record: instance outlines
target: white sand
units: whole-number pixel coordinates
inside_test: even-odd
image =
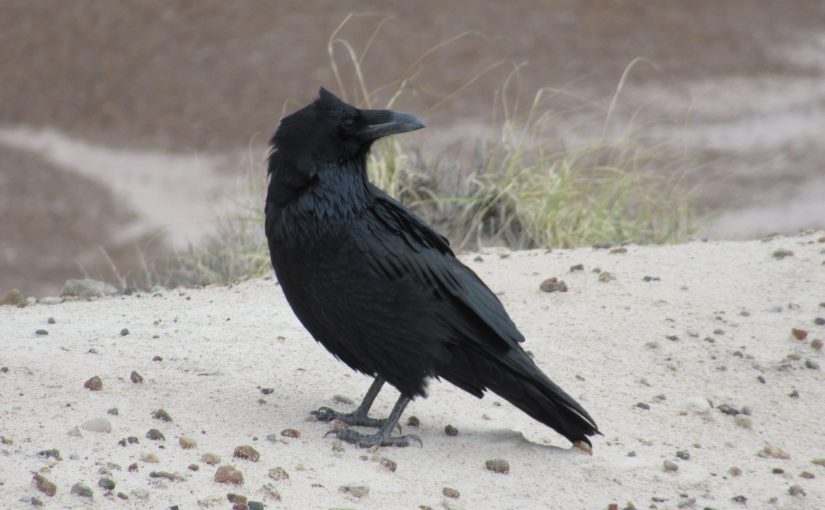
[[[501,296],[541,367],[589,410],[605,435],[594,439],[593,457],[571,449],[563,438],[491,395],[480,401],[447,384],[431,383],[431,397],[413,403],[406,414],[420,417],[419,433],[425,447],[384,448],[375,455],[345,444],[341,453],[333,450],[334,439],[322,438],[329,425],[308,420],[308,411],[321,405],[348,408],[332,399],[338,393],[357,401],[370,383],[335,360],[301,328],[273,280],[252,280],[233,286],[19,308],[0,307],[0,372],[0,434],[14,443],[0,445],[0,508],[31,508],[28,498],[36,495],[50,508],[195,508],[212,500],[214,508],[230,508],[225,495],[233,491],[274,508],[443,508],[515,508],[603,509],[615,501],[621,509],[631,500],[637,508],[675,508],[686,496],[696,498],[695,507],[825,509],[825,468],[810,461],[825,456],[825,371],[805,367],[806,359],[824,365],[823,353],[810,347],[812,338],[825,339],[825,326],[814,325],[814,317],[825,316],[825,256],[821,233],[769,241],[696,243],[670,247],[629,247],[624,255],[594,249],[518,252],[501,259],[495,250],[463,258]],[[698,397],[752,410],[752,429],[744,428],[715,408],[704,414],[683,411]],[[216,468],[198,461],[204,452],[214,452],[243,472],[246,484],[236,488],[212,481]],[[96,416],[110,419],[114,431],[71,437],[67,431]],[[96,484],[107,461],[121,466],[110,475],[129,501],[106,495]],[[567,281],[569,293],[540,293],[539,282],[552,275]],[[36,470],[58,485],[54,498],[38,492],[30,480]],[[251,444],[261,453],[259,462],[231,458],[234,447]],[[484,461],[493,458],[508,459],[512,470],[506,476],[485,470]],[[302,437],[271,444],[265,437],[288,427],[300,430]],[[338,491],[345,483],[369,486],[369,495],[359,500]],[[386,389],[377,402],[374,415],[386,414],[397,393]],[[81,480],[95,491],[91,501],[69,493],[72,485]],[[148,475],[156,470],[180,473],[185,481],[159,482]],[[788,453],[788,460],[757,455],[769,442]],[[149,428],[158,428],[166,435],[165,449],[144,437]],[[82,383],[95,374],[103,379],[103,391],[85,390]],[[259,489],[267,482],[278,488],[283,501],[268,499]],[[272,481],[266,473],[280,465],[291,475],[287,481]],[[156,408],[166,409],[175,421],[166,424],[150,417]],[[196,438],[197,448],[185,451],[177,444],[181,434]],[[448,501],[440,492],[445,485],[460,490],[460,498]],[[36,454],[57,447],[64,460],[55,461]],[[595,266],[614,274],[617,280],[600,283]],[[372,457],[394,459],[398,471],[390,472]],[[790,336],[793,326],[810,331],[804,342]],[[120,447],[117,440],[135,435],[141,444]],[[781,247],[795,252],[779,261],[771,254]],[[132,369],[145,376],[141,386],[129,381]],[[675,474],[662,470],[665,459],[679,465]],[[144,453],[155,453],[158,465],[138,460]],[[444,434],[447,423],[460,429],[456,438]],[[806,495],[789,495],[789,488],[798,483]],[[584,272],[569,273],[571,264],[584,263]],[[739,494],[747,497],[747,507],[730,499]],[[264,397],[258,387],[274,387],[274,393]],[[191,462],[201,464],[198,473],[186,469]],[[690,460],[678,459],[677,449],[689,453]],[[38,328],[48,329],[49,336],[34,336]],[[645,275],[660,277],[661,281],[643,282]],[[111,407],[119,408],[119,416],[106,415]],[[736,465],[741,476],[727,474]],[[136,461],[138,472],[125,470]]]

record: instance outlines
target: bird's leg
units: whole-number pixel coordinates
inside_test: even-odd
[[[322,407],[310,413],[319,421],[329,422],[337,419],[349,425],[355,426],[380,427],[384,424],[385,420],[374,419],[368,417],[368,413],[375,399],[379,393],[385,381],[382,377],[376,376],[359,406],[353,413],[341,413],[327,407]]]
[[[339,439],[356,445],[364,448],[374,446],[390,446],[407,447],[413,440],[423,446],[421,439],[416,435],[391,436],[405,408],[410,401],[408,397],[401,395],[390,414],[377,433],[369,435],[360,433],[351,429],[332,430],[325,435],[334,435]]]

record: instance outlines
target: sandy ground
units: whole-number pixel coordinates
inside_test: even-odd
[[[569,448],[565,440],[492,395],[479,401],[447,384],[432,383],[430,398],[414,402],[406,413],[420,418],[420,428],[404,427],[422,437],[423,447],[364,451],[323,436],[329,425],[312,421],[307,412],[319,406],[351,407],[333,400],[337,394],[357,401],[370,383],[333,359],[302,330],[273,279],[253,280],[230,286],[114,297],[93,301],[0,308],[0,437],[0,498],[3,508],[28,508],[35,496],[49,508],[163,508],[230,507],[226,493],[238,493],[272,508],[515,508],[604,509],[611,503],[639,508],[825,508],[825,466],[811,462],[824,457],[825,377],[815,339],[825,339],[825,328],[814,320],[825,315],[825,232],[762,241],[693,243],[667,247],[627,247],[625,253],[591,249],[469,254],[463,258],[498,293],[528,340],[525,345],[548,374],[590,410],[605,436],[595,438],[593,456]],[[209,451],[243,472],[243,486],[222,485],[213,480],[217,468],[199,460]],[[110,420],[111,433],[68,433],[94,417]],[[546,294],[539,290],[539,282],[553,275],[566,281],[570,292]],[[35,471],[57,484],[53,498],[39,492],[31,482]],[[257,462],[232,457],[238,445],[252,445],[261,455]],[[377,416],[387,413],[396,394],[386,389],[373,409]],[[485,470],[486,459],[509,460],[508,475]],[[338,490],[343,485],[367,486],[370,492],[359,499]],[[69,492],[80,481],[95,491],[91,501]],[[751,414],[734,418],[717,409],[722,403]],[[85,390],[84,382],[94,375],[102,379],[102,391]],[[280,466],[290,475],[285,481],[268,478],[268,470]],[[116,482],[113,496],[97,486],[101,476]],[[171,423],[154,419],[151,413],[162,407],[173,417]],[[180,474],[180,482],[152,477],[157,470]],[[144,437],[149,429],[158,428],[167,439],[155,442]],[[62,461],[37,455],[47,449],[59,449]],[[197,441],[195,449],[180,448],[180,435]],[[280,502],[264,494],[268,483],[280,493]],[[444,486],[461,492],[456,500],[441,495]],[[804,341],[793,337],[792,327],[809,331]],[[384,457],[397,463],[394,473],[379,462]],[[279,435],[288,428],[300,431],[299,439]],[[133,370],[144,376],[141,385],[129,381]],[[139,444],[117,445],[128,436],[138,437]],[[666,473],[663,462],[672,461],[679,470]],[[444,434],[449,423],[460,431],[453,437]],[[616,277],[605,283],[594,268]],[[776,250],[791,250],[793,255],[777,259]],[[584,271],[569,272],[574,264],[583,264]],[[154,454],[157,464],[140,460]]]

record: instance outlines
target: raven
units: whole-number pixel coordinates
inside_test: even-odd
[[[543,373],[519,345],[524,339],[493,292],[468,268],[456,258],[448,242],[413,213],[368,181],[367,156],[374,141],[385,136],[422,129],[424,124],[411,115],[385,110],[357,109],[322,88],[317,100],[281,120],[273,137],[268,163],[269,183],[265,207],[265,227],[273,268],[291,308],[310,334],[330,352],[354,370],[375,378],[363,401],[353,413],[343,414],[325,407],[313,412],[320,421],[339,419],[350,425],[378,427],[377,433],[366,435],[349,428],[329,432],[342,440],[362,446],[408,446],[418,436],[391,436],[407,404],[417,396],[424,396],[427,377],[443,378],[478,398],[489,389],[587,451],[591,445],[588,437],[600,432],[587,411]],[[385,381],[402,394],[386,420],[371,419],[366,415]]]

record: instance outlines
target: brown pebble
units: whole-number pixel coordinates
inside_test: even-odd
[[[492,459],[485,461],[485,468],[496,473],[506,474],[509,473],[510,468],[509,461],[502,459]]]
[[[397,469],[397,463],[387,458],[382,457],[379,462],[384,467],[391,472],[395,472]]]
[[[252,447],[248,445],[242,445],[235,448],[233,454],[234,457],[249,460],[253,462],[257,462],[260,457],[259,453]]]
[[[140,456],[140,460],[147,463],[155,464],[159,463],[159,460],[157,456],[153,453],[145,453]]]
[[[218,468],[214,476],[215,482],[220,483],[239,485],[243,485],[244,481],[242,473],[231,465],[225,465]]]
[[[568,288],[565,282],[561,280],[559,280],[555,277],[551,277],[541,282],[540,286],[540,290],[546,292],[550,293],[555,292],[567,292]]]
[[[606,283],[616,279],[616,278],[612,273],[608,272],[605,271],[600,273],[598,278],[600,282]]]
[[[221,462],[221,457],[213,453],[204,453],[201,457],[201,461],[209,465],[216,465]]]
[[[627,249],[623,247],[619,247],[612,249],[608,252],[611,254],[622,254],[627,253]]]
[[[137,384],[141,384],[144,380],[142,376],[137,372],[136,371],[132,371],[130,375],[130,379],[132,383]]]
[[[278,481],[283,480],[289,479],[289,475],[285,469],[279,466],[271,469],[268,472],[268,476],[274,480]]]
[[[582,271],[585,269],[584,268],[583,264],[579,263],[579,264],[572,265],[569,269],[570,272]]]
[[[668,460],[664,460],[666,461],[663,461],[663,470],[666,472],[674,472],[678,471],[679,468],[677,464],[672,461]]]
[[[264,483],[259,490],[261,492],[268,498],[277,501],[281,501],[281,495],[273,485],[268,483]]]
[[[186,436],[181,436],[179,439],[179,444],[181,448],[186,449],[191,449],[197,447],[197,442],[193,438]]]
[[[731,467],[728,471],[728,474],[735,477],[741,476],[742,472],[741,468],[734,466],[735,467]]]
[[[790,459],[790,455],[786,452],[780,448],[774,445],[769,443],[763,448],[763,452],[769,456],[773,458],[782,459]]]
[[[282,436],[294,438],[300,438],[301,434],[298,430],[289,428],[281,431],[280,433]]]
[[[794,337],[799,340],[803,340],[807,337],[808,333],[806,330],[804,330],[796,328],[792,328],[791,332]]]
[[[133,463],[129,465],[127,469],[130,472],[136,472],[140,469],[139,468],[137,463]]]
[[[157,409],[152,413],[152,417],[159,420],[166,422],[170,422],[173,421],[171,417],[168,413],[168,412],[163,409]]]
[[[742,495],[738,495],[731,498],[732,501],[738,503],[742,504],[746,504],[748,500],[746,496]]]
[[[33,480],[37,489],[49,496],[54,496],[56,493],[56,485],[52,482],[43,476],[37,473],[34,473]]]
[[[407,421],[407,425],[411,427],[418,427],[420,426],[420,422],[419,418],[414,415],[410,415],[412,416],[409,416]]]
[[[101,378],[98,376],[93,376],[84,383],[84,387],[92,391],[98,391],[102,390],[102,386],[103,386]]]
[[[816,349],[817,350],[822,350],[823,346],[823,340],[817,338],[817,339],[812,340],[810,344],[812,348]]]
[[[163,358],[161,356],[155,355],[152,359],[153,362],[162,362],[163,360]]]
[[[148,430],[145,436],[147,439],[154,440],[165,441],[165,436],[157,429],[151,428],[153,429]]]
[[[449,436],[457,436],[459,432],[457,428],[449,424],[445,426],[445,434]]]
[[[799,476],[805,479],[814,479],[815,477],[816,476],[812,473],[807,471],[802,471]]]
[[[122,500],[128,500],[128,495],[122,492],[118,492],[117,495],[118,498]]]
[[[442,488],[442,494],[447,497],[452,498],[457,498],[461,497],[459,491],[453,488],[446,486]]]
[[[773,252],[773,257],[777,258],[778,259],[782,259],[786,257],[793,256],[794,252],[790,250],[786,249],[778,249]]]
[[[197,464],[190,464],[188,467],[189,470],[194,471],[199,471],[199,465]]]

